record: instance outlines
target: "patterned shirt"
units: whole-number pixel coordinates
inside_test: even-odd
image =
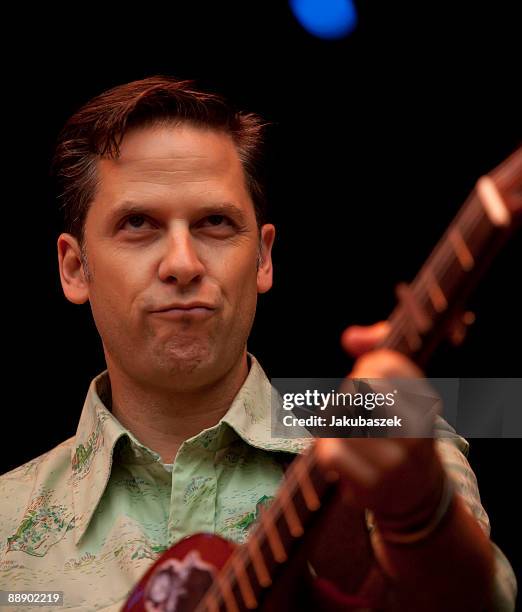
[[[216,425],[183,442],[172,465],[162,464],[160,456],[139,442],[112,414],[110,381],[107,370],[92,379],[75,436],[43,455],[0,477],[0,591],[64,591],[64,604],[56,610],[115,612],[120,609],[134,585],[162,552],[185,536],[198,532],[212,532],[239,543],[244,542],[263,505],[271,503],[283,475],[282,457],[290,457],[305,450],[311,441],[304,439],[275,438],[271,435],[270,418],[274,389],[256,359],[249,352],[250,372],[227,412]],[[489,536],[489,520],[481,504],[475,477],[465,457],[468,444],[440,418],[437,446],[447,471],[478,521]],[[497,561],[495,610],[513,610],[516,584],[512,569],[501,551],[493,544]],[[27,606],[1,608],[7,610],[37,609]]]

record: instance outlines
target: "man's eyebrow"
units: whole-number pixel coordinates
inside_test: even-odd
[[[109,225],[125,217],[135,215],[149,215],[160,214],[163,207],[156,207],[153,205],[146,205],[129,201],[125,201],[115,207],[109,215]],[[234,204],[229,202],[221,202],[213,204],[207,204],[193,209],[194,213],[201,216],[220,215],[228,215],[241,224],[246,223],[246,217],[244,212],[241,208]]]

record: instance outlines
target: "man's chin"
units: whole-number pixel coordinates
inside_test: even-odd
[[[209,345],[198,342],[192,342],[190,343],[182,343],[170,344],[164,347],[160,354],[156,355],[156,361],[160,370],[171,376],[179,378],[186,377],[188,382],[195,377],[197,378],[215,368],[215,353]]]

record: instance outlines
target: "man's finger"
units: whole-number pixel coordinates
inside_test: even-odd
[[[315,452],[320,464],[327,469],[332,469],[339,472],[343,477],[352,481],[352,483],[358,487],[367,488],[374,486],[379,476],[379,472],[372,463],[371,459],[358,452],[356,448],[352,448],[341,440],[333,438],[329,439],[317,439]]]
[[[341,344],[345,350],[355,357],[357,357],[374,348],[385,339],[390,330],[390,324],[386,321],[382,321],[375,324],[368,326],[353,325],[347,328],[343,333],[341,337]]]

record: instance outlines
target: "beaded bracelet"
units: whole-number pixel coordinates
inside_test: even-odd
[[[454,488],[449,478],[446,475],[443,482],[443,487],[439,505],[427,524],[420,528],[413,531],[407,531],[403,532],[390,530],[382,530],[377,524],[374,528],[382,540],[386,542],[401,544],[411,544],[423,540],[436,530],[449,509],[454,496]]]

